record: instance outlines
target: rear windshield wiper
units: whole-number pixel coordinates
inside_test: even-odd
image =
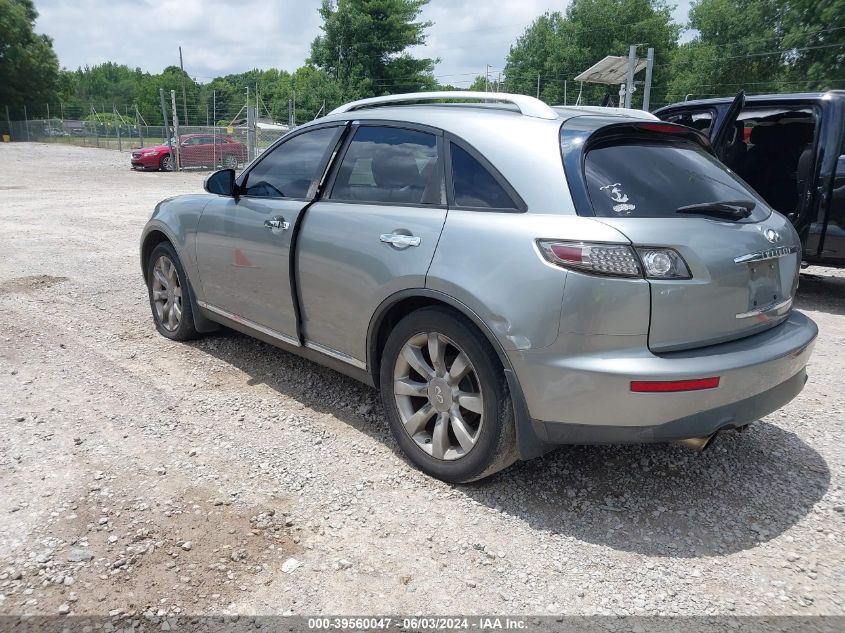
[[[755,201],[742,199],[744,200],[738,200],[707,202],[683,206],[676,209],[676,213],[707,215],[722,218],[739,220],[750,216],[753,210],[757,206]]]

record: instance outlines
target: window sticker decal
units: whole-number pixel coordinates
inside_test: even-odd
[[[599,188],[606,193],[615,203],[612,208],[615,213],[620,214],[628,215],[637,208],[634,204],[628,204],[629,198],[621,189],[621,183],[613,183]]]

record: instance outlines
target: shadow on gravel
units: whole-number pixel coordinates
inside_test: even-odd
[[[823,496],[830,483],[830,471],[821,456],[797,436],[770,423],[758,422],[742,433],[723,433],[704,454],[666,443],[631,446],[565,446],[541,458],[516,464],[495,476],[474,484],[454,487],[456,491],[484,505],[527,522],[533,528],[616,549],[661,556],[688,557],[726,554],[746,549],[780,535],[806,515]],[[191,344],[248,374],[248,385],[261,384],[316,411],[328,413],[400,454],[385,422],[376,391],[331,370],[230,330]]]
[[[811,273],[801,273],[799,287],[796,299],[796,307],[805,310],[821,311],[839,315],[845,315],[845,277],[837,276],[824,276]]]
[[[528,522],[532,527],[595,544],[648,555],[686,557],[730,554],[779,536],[812,510],[830,485],[830,472],[823,458],[796,435],[771,424],[759,421],[744,432],[723,433],[706,452],[700,454],[679,446],[664,444],[629,446],[564,446],[540,459],[519,463],[487,480],[461,488],[469,497]]]

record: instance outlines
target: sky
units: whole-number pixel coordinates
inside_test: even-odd
[[[303,64],[309,53],[311,41],[320,33],[319,0],[64,0],[34,0],[39,14],[35,30],[51,36],[61,65],[69,69],[111,61],[156,74],[169,65],[179,65],[178,46],[182,46],[185,70],[199,82],[206,83],[216,76],[246,71],[255,68],[279,68],[292,71]],[[568,1],[532,0],[431,0],[420,19],[432,21],[426,45],[411,50],[418,57],[441,58],[434,73],[439,82],[465,87],[490,64],[494,76],[503,67],[509,47],[531,22],[545,11],[564,10]],[[690,0],[678,0],[674,15],[676,21],[685,22]]]

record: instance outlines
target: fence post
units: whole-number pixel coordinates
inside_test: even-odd
[[[27,141],[29,142],[30,140],[30,135],[28,121],[28,116],[26,106],[24,105],[25,125]]]
[[[172,134],[171,136],[168,120],[166,106],[165,107],[164,89],[160,87],[160,102],[164,123],[166,136],[172,163],[173,157]]]
[[[7,123],[8,129],[8,133],[10,137],[11,140],[12,136],[12,131],[10,118],[8,105],[6,105],[5,108]]]
[[[119,152],[123,153],[122,152],[121,126],[122,120],[117,125],[117,135]],[[115,106],[113,106],[113,111],[117,116],[119,120],[120,115],[117,111]]]
[[[216,138],[217,134],[216,113],[216,90],[213,90],[213,118],[214,122],[213,135],[214,135],[213,142],[213,156],[214,168],[216,169],[217,165],[216,154],[217,142]]]
[[[144,144],[139,118],[139,113],[138,108],[136,103],[135,108],[135,118],[138,135],[140,144],[140,148],[144,146]]]
[[[256,112],[254,107],[248,105],[247,110],[247,144],[249,161],[253,161],[256,156]]]
[[[175,90],[171,90],[171,99],[174,134],[176,141],[176,170],[181,171],[180,147],[181,141],[179,133],[179,122],[176,104],[176,94]]]

